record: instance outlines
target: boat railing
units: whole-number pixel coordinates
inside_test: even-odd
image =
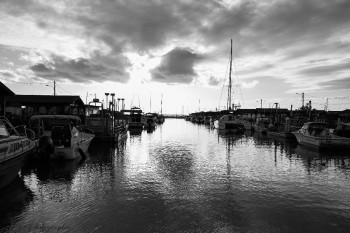
[[[75,127],[81,132],[92,134],[94,134],[94,131],[84,125],[80,125]]]
[[[121,134],[124,130],[125,132],[125,127],[122,125],[117,125],[119,126],[115,126],[114,133],[117,134]]]
[[[26,125],[20,125],[13,128],[18,132],[19,137],[20,136],[22,136],[26,137],[31,140],[35,140],[35,132],[32,130],[26,127]]]
[[[0,124],[4,125],[5,126],[7,130],[9,135],[15,135],[19,136],[20,135],[18,131],[16,129],[6,117],[2,116],[0,116]]]

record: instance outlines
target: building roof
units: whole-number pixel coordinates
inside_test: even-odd
[[[0,95],[3,96],[13,96],[16,94],[13,92],[5,85],[0,81]]]
[[[81,100],[80,96],[65,96],[61,95],[57,96],[49,95],[16,95],[14,96],[10,96],[6,98],[6,102],[19,102],[23,104],[28,103],[49,104],[64,104],[62,105],[71,104],[84,105],[83,101]]]

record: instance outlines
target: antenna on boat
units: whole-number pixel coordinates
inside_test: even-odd
[[[161,94],[161,116],[162,114],[162,102],[163,94]]]
[[[231,108],[231,99],[232,83],[231,77],[232,69],[232,39],[231,37],[231,42],[230,57],[230,64],[229,79],[228,95],[228,110],[232,109]]]
[[[152,112],[151,107],[151,92],[150,95],[150,112]]]
[[[130,107],[130,110],[133,106],[134,95],[133,95]]]
[[[138,94],[139,107],[140,109],[140,99]]]

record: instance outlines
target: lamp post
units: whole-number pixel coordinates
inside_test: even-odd
[[[111,93],[112,99],[112,111],[116,110],[115,109],[115,103],[114,105],[115,100],[114,99],[115,93]]]
[[[117,110],[118,112],[119,110],[119,101],[122,99],[118,98],[117,101],[118,99]]]
[[[115,93],[111,93],[112,99],[112,122],[113,134],[114,136],[115,130],[115,101],[114,99]]]
[[[108,99],[109,93],[105,93],[106,97],[106,110],[108,106]]]
[[[279,104],[277,102],[273,104],[277,105],[276,106],[276,113],[275,122],[279,121],[279,118],[277,114]]]
[[[54,87],[53,85],[54,92],[54,96],[56,96],[56,83],[54,80]],[[44,86],[46,86],[53,87],[47,84]]]

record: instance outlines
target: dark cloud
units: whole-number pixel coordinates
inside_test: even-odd
[[[218,79],[213,76],[212,75],[209,79],[208,84],[214,86],[218,86],[220,82],[219,81]]]
[[[327,81],[320,84],[321,87],[326,90],[349,90],[350,92],[350,77],[348,77],[346,78],[340,79]]]
[[[88,83],[92,81],[98,82],[109,81],[121,82],[123,83],[127,82],[129,77],[127,73],[116,68],[108,67],[104,65],[94,63],[90,60],[81,58],[79,59],[68,59],[58,56],[53,56],[51,61],[43,63],[39,63],[31,66],[31,70],[35,72],[35,74],[41,77],[49,79],[66,79],[78,83]]]
[[[60,77],[83,82],[113,80],[124,82],[128,80],[127,70],[131,66],[125,55],[128,52],[145,53],[153,55],[154,51],[173,44],[194,48],[193,44],[210,49],[213,60],[227,56],[229,48],[229,38],[233,39],[234,56],[277,55],[284,58],[281,62],[303,57],[313,56],[322,59],[330,55],[339,54],[346,56],[350,50],[350,43],[340,38],[348,33],[350,18],[349,10],[350,6],[350,1],[346,0],[331,1],[327,0],[296,0],[262,1],[258,0],[232,1],[229,6],[225,1],[210,0],[196,1],[150,0],[146,1],[132,0],[68,1],[52,4],[45,1],[19,0],[3,0],[0,4],[0,12],[28,19],[32,19],[40,29],[51,34],[71,36],[98,44],[102,48],[106,47],[107,54],[98,50],[86,51],[90,59],[64,59],[53,64],[37,64],[31,67],[34,72],[43,76],[60,75]],[[195,54],[184,50],[176,49],[163,57],[160,67],[151,71],[153,81],[169,83],[191,83],[197,75],[193,68],[199,58]],[[316,67],[308,69],[301,70],[300,73],[315,75],[320,71],[337,72],[329,67]],[[274,67],[268,64],[260,69],[246,67],[246,74],[263,71]],[[338,69],[346,69],[339,64]]]
[[[13,73],[11,73],[7,71],[0,71],[0,76],[2,76],[6,78],[10,78],[14,77]]]
[[[299,74],[310,76],[323,76],[327,75],[331,76],[332,75],[341,74],[345,72],[348,73],[350,72],[350,61],[347,61],[347,62],[330,65],[315,66],[315,67],[310,68],[306,68],[299,71]]]
[[[322,60],[329,60],[330,55],[336,54],[338,56],[346,55],[349,53],[350,49],[350,44],[349,42],[339,41],[334,42],[313,43],[311,41],[310,44],[306,46],[298,48],[286,49],[288,50],[284,51],[285,55],[280,61],[282,62],[285,61],[292,60],[305,57],[314,56],[321,57],[326,56],[326,58],[322,58]]]
[[[182,48],[176,48],[163,56],[160,66],[156,68],[151,71],[152,79],[153,81],[167,83],[191,83],[197,74],[195,72],[193,68],[196,62],[202,59],[201,56],[189,51],[188,49]]]
[[[264,72],[265,72],[274,68],[275,68],[275,65],[273,64],[267,63],[269,62],[264,62],[263,64],[259,63],[255,66],[249,66],[246,68],[239,70],[238,73],[240,75],[250,75],[255,73]]]
[[[37,20],[37,25],[43,28],[54,27],[65,27],[66,23],[83,26],[85,35],[102,41],[118,51],[131,47],[139,51],[147,51],[153,48],[158,48],[164,45],[170,40],[181,38],[185,40],[191,38],[202,44],[218,46],[224,41],[233,38],[237,52],[243,51],[251,53],[257,53],[276,50],[285,46],[315,40],[320,41],[331,37],[336,33],[342,33],[347,31],[350,18],[348,12],[350,1],[344,0],[335,1],[321,0],[317,1],[307,0],[254,1],[250,0],[237,2],[229,6],[215,0],[193,1],[159,1],[155,0],[143,1],[136,0],[120,1],[91,1],[60,3],[64,6],[62,9],[55,4],[45,4],[35,1],[4,0],[1,4],[5,12],[15,15],[29,15]]]

